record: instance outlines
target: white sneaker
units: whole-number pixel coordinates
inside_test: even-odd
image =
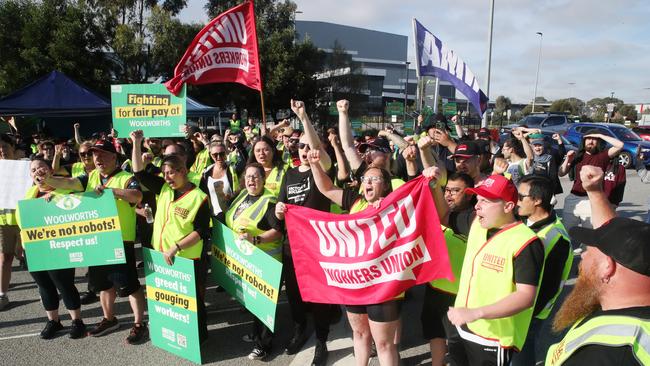
[[[261,360],[267,356],[267,352],[260,348],[257,347],[256,346],[248,356],[249,359],[252,360]]]

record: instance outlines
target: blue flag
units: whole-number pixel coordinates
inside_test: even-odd
[[[454,51],[450,49],[440,40],[414,19],[414,30],[416,42],[416,57],[418,76],[432,76],[452,83],[462,94],[466,96],[478,113],[482,116],[487,107],[488,98],[480,89],[478,81],[473,73],[465,63]]]

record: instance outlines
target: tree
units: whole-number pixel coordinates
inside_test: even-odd
[[[506,114],[509,109],[511,109],[512,102],[511,102],[510,98],[501,95],[496,98],[495,104],[494,115],[492,121],[493,124],[501,124],[508,119]]]
[[[579,115],[582,111],[585,105],[585,104],[582,100],[575,98],[569,98],[565,99],[559,99],[553,102],[549,108],[549,112],[553,112],[568,113],[571,115]]]
[[[614,118],[615,121],[623,122],[627,120],[634,122],[638,119],[638,114],[635,106],[633,105],[626,104],[620,106],[616,112]]]
[[[607,104],[614,104],[614,112],[625,103],[618,98],[606,97],[604,98],[593,98],[587,102],[587,106],[590,112],[590,116],[593,120],[597,122],[601,122],[606,121],[607,108]]]
[[[99,24],[100,12],[85,2],[70,2],[59,0],[45,0],[41,2],[21,1],[10,1],[0,2],[0,29],[9,30],[0,32],[0,52],[2,59],[0,66],[0,95],[7,94],[54,70],[58,70],[90,87],[107,92],[110,78],[110,64],[104,56],[103,49],[108,44],[108,37]]]

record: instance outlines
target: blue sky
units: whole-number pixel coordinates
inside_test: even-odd
[[[537,95],[551,100],[573,96],[584,100],[613,94],[627,103],[650,102],[650,2],[643,0],[495,0],[495,6],[490,97],[494,99],[499,95],[509,96],[514,102],[524,103],[532,100],[540,39],[536,32],[543,32],[541,65]],[[405,35],[409,36],[409,60],[413,62],[414,55],[411,20],[414,16],[434,34],[459,54],[477,76],[481,86],[485,85],[489,12],[489,0],[420,1],[372,0],[329,0],[325,2],[313,0],[294,0],[298,6],[297,19],[329,22]],[[179,15],[183,22],[208,22],[204,9],[205,0],[188,0],[188,7]]]

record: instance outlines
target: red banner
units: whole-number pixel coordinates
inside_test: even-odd
[[[184,83],[193,84],[203,84],[229,82],[239,83],[258,91],[262,91],[253,1],[249,1],[232,8],[216,17],[197,34],[175,69],[174,77],[164,84],[170,92],[177,95],[181,89]]]
[[[412,286],[440,278],[453,279],[444,238],[427,179],[422,177],[405,184],[382,201],[379,210],[371,207],[361,212],[350,215],[339,215],[287,204],[286,224],[299,287],[303,300],[311,302],[353,305],[364,305],[380,303],[391,299]]]

